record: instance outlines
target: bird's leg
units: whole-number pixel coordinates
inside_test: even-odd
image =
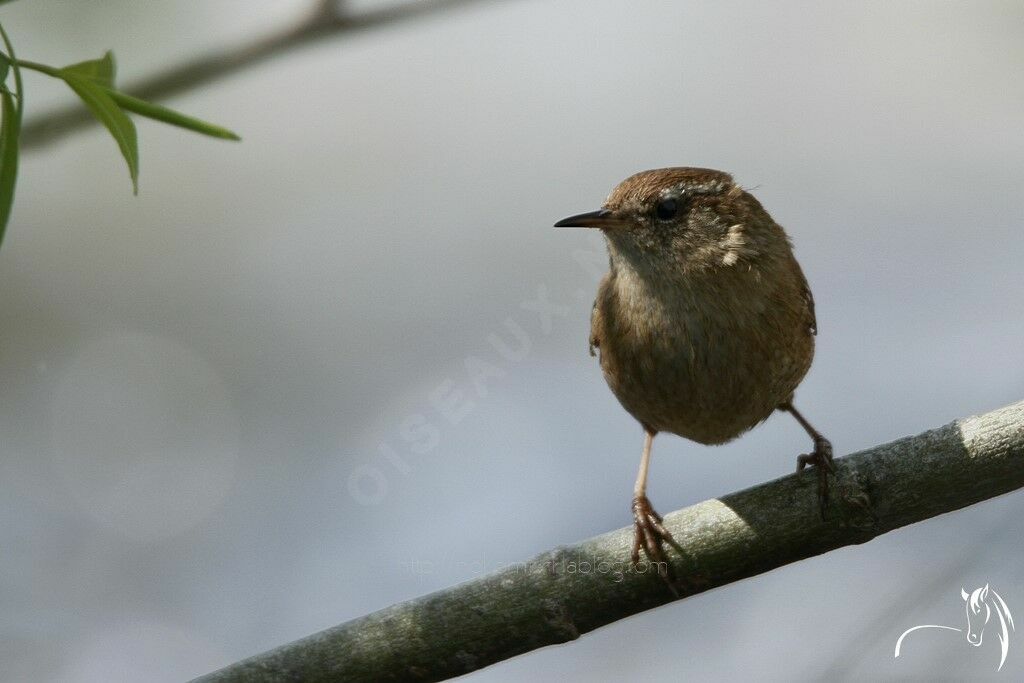
[[[834,472],[832,444],[807,421],[791,402],[785,402],[778,409],[791,413],[798,422],[813,440],[814,448],[812,453],[799,455],[797,459],[797,472],[802,471],[807,465],[815,465],[817,470],[819,487],[818,493],[821,516],[824,520],[829,498],[829,490],[828,475]]]
[[[631,562],[634,567],[638,566],[641,547],[649,562],[655,564],[661,577],[666,580],[673,593],[678,597],[678,592],[675,588],[670,566],[662,548],[662,543],[668,543],[682,553],[682,549],[668,530],[664,527],[662,518],[653,508],[646,495],[646,483],[654,435],[653,431],[645,429],[645,439],[640,466],[634,490],[632,509],[634,520],[634,537],[631,553]]]

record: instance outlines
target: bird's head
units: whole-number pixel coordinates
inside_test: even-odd
[[[640,269],[660,271],[667,267],[690,272],[732,267],[756,259],[759,255],[789,249],[786,235],[752,196],[736,184],[728,173],[710,169],[677,167],[645,171],[633,175],[621,182],[610,194],[601,209],[568,217],[556,223],[554,227],[588,227],[601,229],[607,238],[613,261],[621,259]]]

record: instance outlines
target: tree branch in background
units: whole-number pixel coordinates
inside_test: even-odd
[[[413,0],[397,5],[351,15],[344,11],[344,2],[325,0],[317,3],[315,10],[303,21],[285,30],[261,37],[243,45],[211,52],[128,85],[123,91],[143,100],[157,101],[192,89],[259,64],[271,58],[315,42],[342,34],[366,30],[476,1],[472,0]],[[23,151],[44,146],[95,121],[83,106],[69,106],[32,119],[22,126],[21,147]]]
[[[468,582],[376,612],[240,662],[196,680],[202,683],[273,681],[435,681],[461,675],[533,649],[576,639],[583,633],[674,600],[654,569],[629,569],[632,528],[623,528],[574,545],[555,549],[529,561]],[[834,500],[824,521],[819,517],[814,473],[792,475],[666,515],[664,524],[685,549],[685,555],[669,554],[673,572],[688,585],[681,593],[685,597],[847,545],[863,543],[883,533],[982,501],[1024,486],[1024,402],[835,460]]]

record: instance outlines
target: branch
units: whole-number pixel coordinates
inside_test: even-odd
[[[370,614],[237,663],[196,680],[205,683],[293,680],[328,681],[435,681],[461,675],[536,648],[572,640],[593,629],[673,600],[654,570],[628,569],[632,528],[622,528],[571,546],[558,548],[519,565]],[[837,459],[833,501],[825,521],[818,515],[814,473],[792,475],[666,515],[665,525],[685,549],[685,557],[670,553],[674,572],[690,585],[683,597],[726,584],[847,545],[863,543],[883,533],[982,501],[1024,486],[1024,401],[981,416],[958,420],[943,427]]]
[[[339,9],[346,3],[330,0],[321,0],[311,14],[298,24],[285,30],[261,37],[243,45],[211,52],[170,68],[121,89],[142,100],[157,101],[178,94],[254,66],[281,54],[340,34],[363,31],[455,6],[466,4],[474,0],[413,0],[397,5],[350,15]],[[21,130],[21,148],[25,150],[45,146],[68,134],[95,122],[90,113],[82,106],[69,106],[31,119]]]

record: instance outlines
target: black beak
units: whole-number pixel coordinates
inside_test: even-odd
[[[615,227],[621,224],[620,219],[615,216],[613,212],[607,209],[600,209],[600,210],[579,214],[565,218],[555,223],[553,227],[588,227],[605,229]]]

